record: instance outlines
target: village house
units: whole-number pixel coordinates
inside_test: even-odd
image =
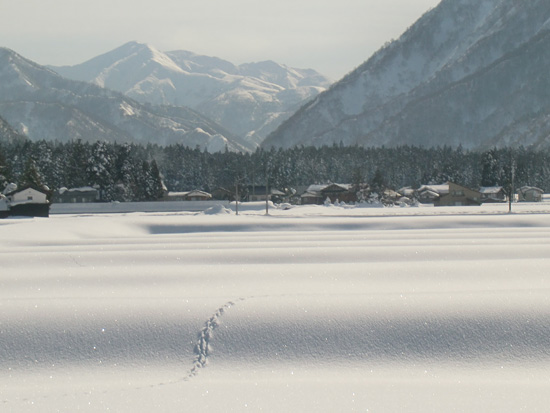
[[[523,186],[517,190],[518,196],[518,201],[523,202],[541,202],[543,197],[544,191],[539,188],[528,186]]]
[[[302,198],[301,196],[307,191],[308,187],[308,186],[299,185],[292,188],[291,188],[289,192],[290,192],[287,196],[286,202],[290,202],[289,203],[294,205],[298,205],[302,203]]]
[[[211,194],[204,191],[197,190],[193,190],[193,191],[188,192],[184,199],[187,201],[207,201],[213,198]]]
[[[217,200],[234,200],[235,196],[235,193],[222,187],[219,187],[214,189],[211,193],[212,195],[212,199]]]
[[[45,192],[29,186],[22,188],[13,190],[5,194],[11,205],[19,203],[33,203],[44,204],[48,203],[47,196]]]
[[[31,186],[27,186],[19,189],[15,186],[10,185],[6,189],[3,194],[5,198],[4,202],[8,204],[8,211],[7,216],[17,216],[48,217],[49,215],[50,203],[46,191]]]
[[[381,199],[382,203],[388,205],[395,205],[401,203],[410,204],[410,199],[401,195],[398,191],[395,191],[391,189],[385,189],[382,194]]]
[[[450,182],[446,184],[438,185],[424,185],[417,189],[416,196],[419,202],[425,204],[433,203],[436,206],[460,206],[481,205],[481,193],[463,186]]]
[[[265,201],[267,196],[271,200],[275,202],[281,202],[285,196],[285,193],[275,188],[270,188],[268,192],[265,186],[250,186],[248,189],[247,201],[251,202],[260,201]]]
[[[449,189],[448,193],[439,197],[438,199],[434,200],[434,206],[464,206],[481,205],[481,196],[480,192],[468,188],[451,182],[448,183]]]
[[[301,196],[301,204],[312,204],[321,205],[328,199],[332,203],[339,202],[352,203],[357,201],[357,195],[352,184],[339,184],[331,183],[333,184],[315,185],[310,185],[307,189]]]
[[[419,202],[423,204],[433,204],[441,197],[449,193],[449,184],[443,184],[439,185],[423,185],[416,190],[415,195]]]
[[[415,190],[411,187],[401,187],[397,192],[400,196],[400,197],[397,202],[398,204],[405,205],[411,205],[414,203],[415,195]]]
[[[484,203],[507,202],[507,196],[505,192],[503,187],[499,186],[492,187],[480,187],[479,191],[481,195],[481,202]]]
[[[323,204],[324,199],[320,191],[327,185],[310,185],[306,190],[301,196],[301,205],[319,205]]]
[[[330,184],[321,190],[321,194],[325,200],[328,199],[333,203],[337,201],[342,202],[349,203],[356,202],[357,200],[356,192],[353,189],[353,185],[349,184]]]
[[[85,203],[98,202],[100,199],[99,192],[97,189],[88,186],[88,187],[73,188],[69,189],[63,187],[57,190],[54,195],[52,201],[54,203]]]
[[[413,188],[409,187],[402,187],[397,191],[402,197],[406,197],[410,199],[413,199],[415,196],[415,191]]]

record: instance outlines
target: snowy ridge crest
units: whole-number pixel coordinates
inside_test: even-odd
[[[329,79],[310,69],[295,69],[270,61],[244,64],[239,66],[218,58],[198,55],[187,51],[162,52],[148,45],[135,42],[130,42],[112,51],[75,66],[53,68],[61,75],[72,79],[90,82],[121,92],[141,102],[166,105],[187,106],[214,120],[235,135],[246,137],[249,142],[256,145],[288,117],[305,101],[316,95],[331,84]]]
[[[329,145],[340,142],[351,145],[376,146],[414,145],[427,147],[441,145],[460,146],[471,149],[483,149],[494,146],[515,145],[548,146],[546,122],[540,118],[550,105],[550,99],[539,92],[550,87],[544,68],[550,64],[550,41],[546,35],[550,17],[550,4],[542,0],[519,4],[512,0],[443,0],[437,7],[427,12],[397,40],[388,44],[355,70],[300,110],[267,138],[263,147],[291,147],[297,145]],[[528,129],[534,132],[517,137],[508,132]]]
[[[215,152],[226,149],[237,151],[246,151],[253,148],[237,138],[220,125],[195,111],[185,107],[175,107],[144,105],[118,92],[103,88],[97,85],[63,78],[50,69],[39,65],[26,59],[9,49],[0,48],[0,115],[19,132],[34,140],[52,140],[67,141],[79,139],[86,141],[104,140],[113,142],[154,143],[165,145],[178,143]],[[89,72],[97,74],[100,84],[106,84],[105,71],[96,67],[88,67]],[[149,55],[153,57],[152,64],[167,64],[162,55],[150,50]],[[102,62],[111,68],[112,73],[119,71],[118,65],[111,59],[103,57]]]

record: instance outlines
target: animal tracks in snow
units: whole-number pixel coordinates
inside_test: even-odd
[[[194,350],[197,357],[194,362],[194,366],[183,380],[188,380],[197,375],[200,369],[206,367],[210,351],[210,343],[213,338],[215,329],[219,327],[221,318],[226,312],[228,310],[235,305],[235,302],[230,301],[225,304],[216,310],[216,312],[205,322],[204,326],[198,335],[198,340]],[[244,298],[238,298],[237,302],[246,300]]]

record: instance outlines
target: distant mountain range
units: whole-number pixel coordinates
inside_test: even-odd
[[[50,69],[28,60],[11,50],[0,47],[0,115],[16,130],[34,140],[40,139],[66,141],[76,139],[87,141],[105,140],[109,141],[165,144],[180,143],[193,147],[197,146],[212,151],[225,150],[245,151],[253,148],[234,136],[222,127],[204,116],[190,109],[183,107],[144,105],[120,93],[88,83],[71,80],[62,77]]]
[[[71,139],[171,143],[177,142],[214,151],[222,150],[249,151],[261,144],[265,148],[336,144],[370,146],[447,146],[478,150],[508,146],[550,147],[550,2],[546,0],[442,0],[439,5],[425,14],[397,40],[387,44],[359,67],[329,88],[330,80],[312,70],[293,69],[270,61],[237,66],[224,60],[183,51],[161,52],[148,45],[133,42],[76,66],[48,68],[36,64],[8,49],[0,49],[0,115],[17,131],[34,139]],[[0,121],[0,131],[9,129]]]
[[[242,137],[251,144],[258,144],[284,120],[291,116],[305,101],[317,95],[331,84],[331,80],[312,70],[294,69],[271,61],[245,64],[238,66],[218,58],[197,55],[187,51],[162,52],[146,44],[130,42],[112,51],[75,66],[50,67],[65,78],[88,82],[123,93],[127,96],[143,103],[189,107],[220,124],[233,135]]]
[[[438,145],[461,146],[472,149],[522,145],[537,148],[550,146],[550,17],[550,3],[546,0],[443,0],[437,7],[429,11],[398,39],[385,46],[362,65],[304,106],[264,141],[264,147],[291,147],[297,145],[329,145],[341,142],[346,145],[378,146],[415,145],[428,147]]]

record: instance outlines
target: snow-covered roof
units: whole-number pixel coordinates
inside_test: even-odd
[[[422,195],[423,193],[424,197],[431,198],[436,198],[440,196],[441,194],[437,192],[433,191],[429,189],[426,189],[422,191]]]
[[[414,189],[410,187],[402,187],[404,188],[400,188],[397,192],[401,194],[402,195],[409,197],[413,195],[414,193]]]
[[[352,189],[353,185],[351,184],[347,184],[332,183],[328,184],[315,184],[311,185],[307,188],[306,192],[313,193],[319,193],[327,188],[331,186],[337,186],[345,190],[349,190]]]
[[[482,194],[496,194],[503,190],[503,187],[501,186],[495,186],[493,187],[481,187],[479,188],[479,192]]]
[[[423,192],[427,191],[434,192],[439,195],[449,194],[449,184],[441,184],[439,185],[423,185],[416,191],[419,192]]]
[[[168,192],[167,196],[176,198],[177,197],[183,198],[188,197],[204,197],[211,198],[212,196],[211,194],[204,191],[198,190],[190,190],[192,191],[176,192]]]
[[[89,186],[83,186],[85,187],[80,187],[67,189],[66,187],[63,187],[58,190],[58,194],[62,194],[66,192],[97,192],[97,189],[94,188]]]
[[[7,196],[12,196],[18,193],[20,193],[27,190],[31,190],[35,191],[44,195],[46,195],[46,193],[45,191],[29,185],[21,188],[17,188],[16,186],[16,189],[10,192],[5,192],[3,193]]]
[[[322,189],[323,189],[328,185],[324,184],[320,185],[318,184],[314,184],[307,187],[306,193],[320,193]]]
[[[17,189],[17,184],[13,183],[10,183],[4,188],[3,193],[4,194],[9,194],[15,192]]]
[[[349,190],[354,186],[351,184],[347,184],[331,183],[333,184],[326,185],[324,189],[323,187],[323,190],[331,186],[336,186],[341,188],[345,190]]]
[[[528,186],[524,186],[520,188],[519,187],[518,191],[523,192],[523,193],[529,191],[533,191],[541,193],[541,194],[545,192],[541,189],[536,187]]]
[[[198,190],[194,190],[189,192],[188,192],[186,196],[188,197],[199,196],[208,197],[208,198],[212,197],[212,195],[206,192]]]
[[[390,197],[396,198],[402,195],[398,192],[390,189],[386,189],[383,193],[385,196]]]

